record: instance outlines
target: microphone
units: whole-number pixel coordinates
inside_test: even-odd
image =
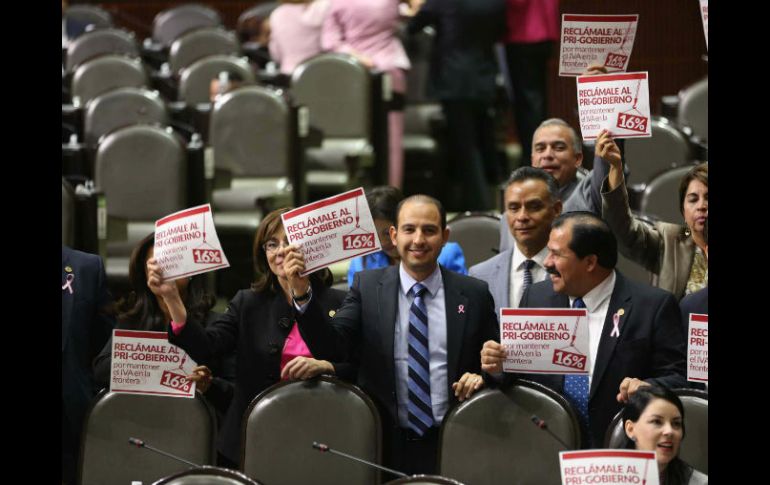
[[[138,447],[139,448],[145,448],[160,454],[166,456],[194,467],[201,467],[201,465],[196,464],[184,459],[174,455],[155,448],[151,446],[146,444],[143,440],[137,438],[129,437],[129,443]]]
[[[535,415],[532,415],[531,420],[538,428],[545,431],[561,444],[566,450],[570,450],[573,448],[568,445],[565,442],[549,429],[547,423],[542,419]]]
[[[347,458],[381,470],[392,474],[401,478],[408,477],[408,475],[404,473],[361,459],[348,454],[331,449],[328,445],[321,443],[313,442],[312,447],[322,452],[327,452]]]

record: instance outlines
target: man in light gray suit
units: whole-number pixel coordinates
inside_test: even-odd
[[[504,201],[505,219],[508,228],[515,241],[513,247],[489,259],[470,268],[469,275],[485,281],[488,285],[494,299],[496,313],[499,319],[500,308],[517,308],[525,288],[531,284],[546,279],[544,261],[548,252],[546,247],[551,229],[552,222],[562,212],[562,203],[559,196],[559,187],[555,178],[543,169],[525,166],[513,171],[506,185]]]

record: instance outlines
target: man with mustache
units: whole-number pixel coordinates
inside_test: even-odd
[[[552,223],[562,210],[562,203],[559,197],[559,188],[554,177],[542,169],[525,166],[514,171],[506,184],[504,200],[504,219],[515,242],[512,248],[470,268],[469,274],[488,283],[495,302],[495,310],[498,315],[500,308],[517,308],[526,287],[535,282],[543,281],[547,276],[544,264],[547,254],[547,245]]]
[[[343,360],[354,352],[358,352],[358,385],[377,403],[383,423],[383,454],[385,466],[411,474],[436,472],[439,426],[450,406],[467,398],[483,385],[478,356],[485,341],[499,339],[493,300],[485,282],[447,270],[437,264],[438,256],[449,235],[446,225],[446,212],[439,201],[426,195],[415,195],[402,200],[397,207],[395,225],[390,227],[390,237],[400,256],[400,264],[356,273],[350,291],[329,325],[323,318],[321,307],[312,300],[297,318],[300,331],[305,341],[324,354],[328,353]]]
[[[531,285],[525,292],[519,306],[525,308],[586,308],[588,312],[589,348],[581,349],[588,357],[589,376],[574,376],[522,374],[517,376],[539,382],[563,394],[572,405],[580,420],[583,448],[602,448],[605,433],[613,417],[632,394],[641,386],[654,383],[672,388],[685,387],[685,336],[681,323],[677,301],[671,293],[626,278],[614,268],[617,260],[617,242],[606,222],[590,212],[572,212],[561,215],[554,221],[548,243],[548,255],[544,262],[551,279]],[[485,343],[481,354],[482,370],[499,374],[506,354],[501,344],[493,340]]]

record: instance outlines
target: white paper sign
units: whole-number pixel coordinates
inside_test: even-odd
[[[615,139],[642,137],[651,137],[648,79],[648,72],[628,73],[577,77],[577,99],[582,136],[584,140],[595,140],[603,129],[607,129]]]
[[[164,279],[173,280],[219,269],[229,267],[229,263],[221,247],[214,225],[210,205],[206,204],[181,211],[170,215],[156,221],[155,230],[154,257],[161,267]]]
[[[634,42],[638,19],[638,15],[588,15],[562,14],[559,72],[559,76],[578,76],[583,74],[590,65],[602,65],[606,67],[609,73],[626,71],[628,66]]]
[[[650,451],[624,450],[596,450],[568,451],[559,453],[562,482],[562,485],[587,485],[591,484],[614,485],[638,484],[659,485],[658,467],[654,452]]]
[[[549,374],[578,374],[587,375],[589,368],[589,341],[587,309],[513,309],[501,308],[500,327],[501,343],[506,351],[507,357],[503,364],[503,371],[510,372]]]
[[[282,215],[283,224],[289,243],[299,245],[305,258],[305,271],[303,276],[314,272],[338,262],[379,251],[381,247],[375,226],[362,187],[287,212]]]
[[[180,348],[168,342],[168,335],[164,332],[117,330],[113,330],[110,391],[115,392],[195,398],[195,383],[185,378],[197,364]]]
[[[704,32],[707,49],[708,51],[708,0],[700,0],[700,8],[703,25]]]
[[[708,382],[708,315],[691,313],[689,318],[688,341],[688,346],[687,351],[688,361],[687,380],[694,382]]]

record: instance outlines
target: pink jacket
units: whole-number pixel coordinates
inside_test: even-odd
[[[270,17],[271,36],[270,37],[269,48],[272,59],[280,65],[280,71],[285,74],[290,75],[296,67],[305,60],[322,52],[321,43],[321,28],[329,7],[329,0],[315,0],[306,4],[295,4],[285,3],[278,6],[272,13]]]
[[[396,34],[399,17],[399,0],[331,0],[331,6],[322,28],[321,45],[324,50],[345,53],[359,53],[371,59],[375,68],[384,71],[396,68],[410,69],[410,62],[402,45]]]

